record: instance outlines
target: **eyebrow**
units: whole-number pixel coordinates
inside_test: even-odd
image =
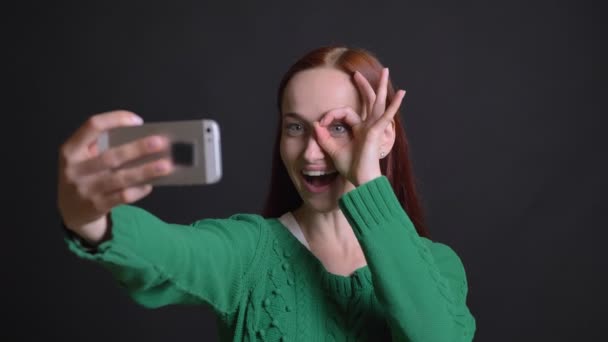
[[[293,112],[289,112],[284,114],[283,113],[283,118],[285,118],[289,117],[290,118],[294,118],[302,121],[306,121],[300,114]]]

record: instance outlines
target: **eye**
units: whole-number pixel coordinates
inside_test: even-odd
[[[304,126],[299,123],[286,123],[285,125],[285,129],[286,133],[290,136],[297,136],[301,135],[304,131]]]
[[[330,133],[331,134],[335,136],[340,136],[348,133],[349,131],[349,127],[343,123],[341,122],[336,122],[331,124],[328,128],[328,129]]]

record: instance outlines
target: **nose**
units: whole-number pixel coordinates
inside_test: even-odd
[[[310,135],[307,142],[306,147],[304,151],[304,158],[307,162],[311,163],[319,160],[323,160],[325,158],[325,154],[323,150],[318,143],[314,135]]]

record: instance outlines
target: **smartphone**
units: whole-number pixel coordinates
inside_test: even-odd
[[[110,148],[124,144],[143,137],[154,135],[160,135],[169,139],[171,147],[169,151],[150,155],[123,165],[124,169],[163,157],[170,156],[174,166],[174,172],[169,175],[157,178],[150,183],[154,185],[164,186],[175,185],[203,185],[216,183],[222,178],[221,142],[219,126],[216,121],[208,119],[172,121],[145,123],[139,126],[121,127],[107,131],[98,139],[98,147],[100,152]]]

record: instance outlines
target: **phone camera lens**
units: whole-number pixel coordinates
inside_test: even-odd
[[[206,131],[207,133],[211,133],[211,128],[207,128]]]

